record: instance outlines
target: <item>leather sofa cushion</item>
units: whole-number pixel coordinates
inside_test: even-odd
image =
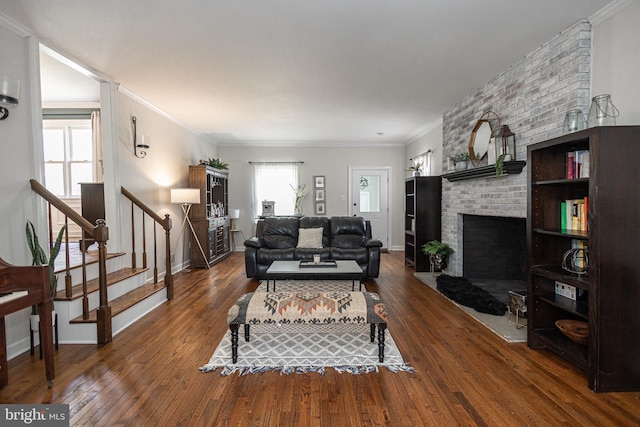
[[[257,250],[256,255],[256,259],[258,264],[266,265],[270,265],[274,261],[288,261],[295,260],[296,248],[280,249],[267,249],[263,248]]]
[[[331,252],[330,248],[315,249],[307,248],[297,248],[295,251],[295,260],[312,260],[314,254],[319,254],[322,261],[326,260],[331,259]]]
[[[368,249],[364,248],[365,247],[347,249],[332,247],[331,250],[331,259],[338,260],[354,260],[360,265],[366,265],[369,261],[368,253]]]
[[[331,242],[331,247],[347,249],[354,248],[359,248],[363,247],[366,237],[366,223],[364,218],[360,217],[333,217],[331,221],[331,233],[332,237]]]
[[[298,241],[298,233],[299,219],[295,217],[274,217],[272,218],[266,218],[264,222],[263,233],[263,240],[267,247],[274,249],[282,249],[295,248]]]

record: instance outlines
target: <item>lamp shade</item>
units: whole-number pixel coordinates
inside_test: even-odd
[[[230,209],[229,212],[229,218],[232,219],[239,219],[240,217],[240,210],[238,209]]]
[[[171,189],[171,204],[200,204],[200,189],[194,188],[182,188],[180,189]]]

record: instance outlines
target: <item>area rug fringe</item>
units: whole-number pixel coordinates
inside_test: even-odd
[[[228,376],[236,373],[240,376],[268,372],[278,372],[282,375],[310,373],[314,373],[325,374],[325,367],[321,366],[300,366],[296,367],[286,366],[271,367],[267,366],[245,367],[230,366],[226,365],[220,371],[220,376]],[[379,365],[367,365],[365,366],[340,366],[330,367],[339,373],[349,373],[355,375],[374,372],[379,372]],[[405,364],[403,365],[385,365],[383,366],[393,373],[404,372],[415,372],[414,368]],[[218,366],[212,365],[206,365],[199,368],[202,373],[217,371]]]

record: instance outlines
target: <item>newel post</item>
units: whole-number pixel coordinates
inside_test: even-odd
[[[165,258],[166,263],[164,280],[167,290],[167,299],[169,300],[173,299],[174,290],[173,287],[173,279],[171,263],[171,250],[170,235],[170,231],[172,227],[172,222],[168,214],[166,214],[163,223],[163,227],[165,230],[165,243],[166,241]]]
[[[99,275],[98,273],[99,287],[99,305],[97,309],[97,332],[98,344],[105,344],[112,341],[112,323],[111,308],[108,304],[107,283],[106,256],[107,258],[106,245],[108,238],[108,228],[104,220],[100,219],[96,221],[93,233],[94,238],[98,243],[99,258],[98,265]]]

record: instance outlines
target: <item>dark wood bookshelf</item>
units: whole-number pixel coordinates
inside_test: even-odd
[[[640,187],[640,126],[611,126],[592,128],[527,146],[528,201],[527,232],[529,263],[527,303],[528,307],[528,345],[532,348],[546,348],[586,372],[589,387],[597,392],[640,390],[640,324],[637,320],[637,308],[640,301],[640,264],[637,259],[640,248],[640,199],[637,192]],[[588,196],[587,231],[561,229],[560,203],[569,199],[580,199]],[[586,243],[588,250],[588,275],[580,276],[564,270],[561,266],[564,253],[573,247],[576,241]],[[563,318],[588,322],[590,331],[588,345],[576,344],[559,331],[554,322]],[[588,178],[567,179],[567,152],[588,150],[590,159]],[[556,282],[576,287],[577,299],[573,300],[555,293]]]
[[[441,239],[441,200],[442,188],[440,176],[428,176],[424,177],[413,177],[405,180],[405,225],[404,229],[405,237],[405,265],[414,267],[417,272],[430,271],[429,257],[422,252],[422,246],[429,241]]]

